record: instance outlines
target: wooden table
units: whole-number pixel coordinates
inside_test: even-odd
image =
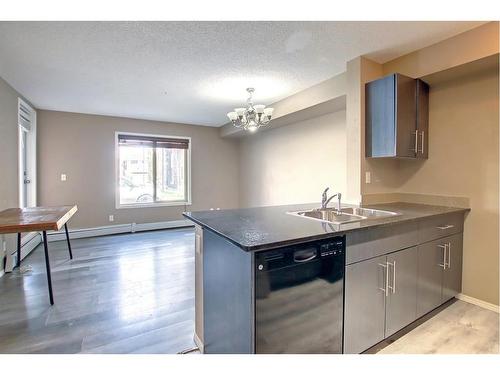
[[[69,252],[70,258],[73,259],[67,225],[68,220],[77,212],[77,205],[72,206],[42,207],[16,208],[11,208],[0,212],[0,234],[17,233],[17,266],[20,267],[21,259],[21,232],[33,232],[42,231],[43,237],[46,267],[49,293],[50,303],[54,304],[49,256],[48,251],[47,230],[59,231],[64,225]]]

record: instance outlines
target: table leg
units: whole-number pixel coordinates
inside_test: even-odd
[[[20,267],[21,263],[21,233],[17,233],[17,267]]]
[[[74,259],[73,258],[71,247],[69,235],[68,231],[67,224],[64,225],[65,229],[67,242],[70,256],[70,259]]]
[[[49,257],[48,250],[48,244],[46,231],[43,231],[43,235],[44,249],[45,255],[46,269],[48,285],[49,292],[50,304],[53,305],[54,303],[52,287],[51,274]]]

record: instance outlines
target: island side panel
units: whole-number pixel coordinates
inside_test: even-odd
[[[203,299],[204,353],[254,353],[254,305],[253,254],[245,251],[209,230],[203,230]]]

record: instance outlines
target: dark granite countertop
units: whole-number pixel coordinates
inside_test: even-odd
[[[362,206],[365,207],[396,212],[400,215],[377,219],[370,219],[359,222],[337,225],[287,214],[287,212],[314,208],[318,208],[317,204],[308,204],[262,207],[239,209],[201,211],[184,213],[183,216],[201,226],[225,238],[246,251],[252,251],[263,250],[315,240],[323,239],[355,230],[399,223],[448,213],[469,211],[468,209],[462,208],[405,203],[392,203]]]

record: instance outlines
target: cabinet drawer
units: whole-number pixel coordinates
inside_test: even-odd
[[[464,217],[463,213],[456,213],[454,214],[441,215],[420,221],[418,234],[419,243],[423,243],[444,237],[463,232],[463,225]]]
[[[346,264],[350,264],[382,255],[406,248],[414,246],[418,243],[418,222],[410,222],[401,224],[364,230],[354,231],[346,235]]]

